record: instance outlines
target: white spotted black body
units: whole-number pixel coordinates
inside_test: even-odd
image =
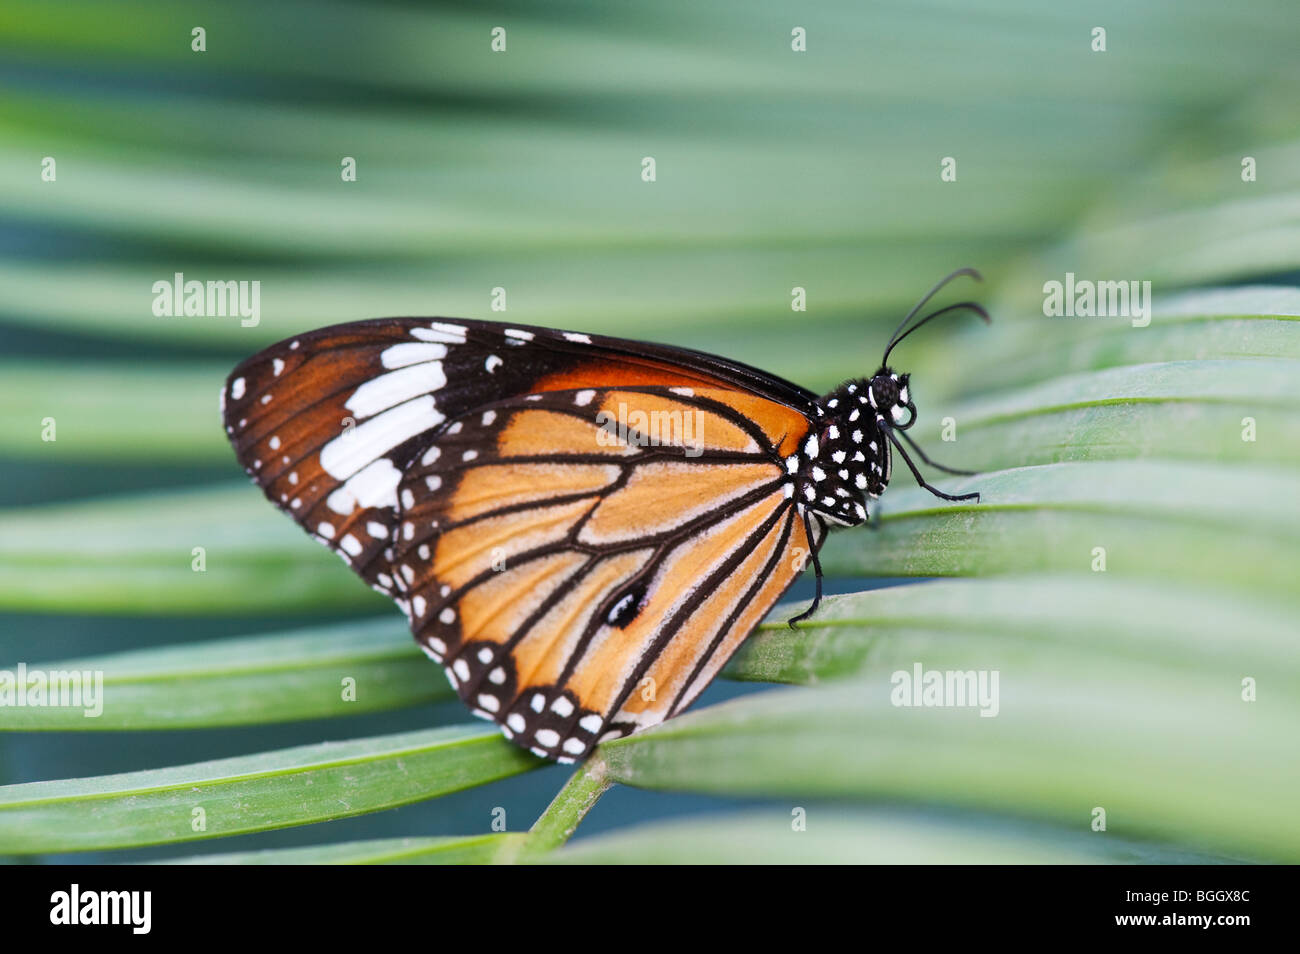
[[[907,429],[916,416],[910,398],[907,375],[899,375],[890,368],[883,368],[872,378],[851,380],[816,401],[814,409],[818,426],[810,433],[799,452],[784,459],[790,479],[789,493],[798,501],[799,508],[838,526],[857,526],[869,520],[869,502],[882,495],[893,473],[888,434],[890,428]]]

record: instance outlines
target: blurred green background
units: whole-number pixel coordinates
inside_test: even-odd
[[[561,855],[594,860],[1161,860],[1300,858],[1296,579],[1300,564],[1300,290],[1300,25],[1289,2],[1097,2],[1081,8],[1022,0],[788,3],[42,2],[7,1],[0,14],[0,668],[96,655],[113,680],[104,719],[93,727],[53,710],[0,711],[0,856],[122,860],[488,832],[497,807],[517,833],[542,813],[569,773],[524,763],[478,725],[461,765],[438,746],[402,794],[381,767],[406,751],[393,734],[468,721],[383,602],[269,506],[238,472],[218,422],[216,394],[231,365],[279,338],[334,322],[405,313],[490,318],[658,340],[722,353],[823,390],[874,369],[887,333],[922,291],[956,266],[978,266],[989,280],[973,291],[996,315],[991,330],[965,319],[916,335],[894,358],[913,373],[921,442],[946,463],[983,468],[984,509],[938,507],[897,473],[880,533],[840,534],[826,552],[838,600],[810,632],[763,631],[689,717],[607,749],[608,791]],[[996,719],[931,718],[887,705],[888,674],[913,662],[1003,671],[1003,714]],[[295,775],[335,797],[312,807],[245,783],[286,747],[361,738],[361,780]],[[1153,283],[1154,322],[1045,318],[1042,284],[1065,276]],[[260,281],[261,319],[154,316],[153,282],[186,279]],[[207,834],[246,833],[192,844],[184,798],[132,816],[131,798],[169,785],[232,793]],[[165,776],[118,777],[238,755],[254,761]],[[494,838],[465,848],[469,860],[503,859],[523,843]],[[809,838],[790,843],[791,806],[808,808]],[[359,703],[338,704],[339,674],[360,679]],[[991,578],[879,588],[884,582],[944,576]],[[1110,806],[1108,833],[1090,831],[1095,806]],[[1260,679],[1258,702],[1240,701],[1244,677]],[[402,847],[436,861],[442,842]],[[339,857],[391,859],[391,845]],[[494,288],[506,289],[507,313],[490,310]],[[940,442],[943,418],[956,422],[956,443]]]

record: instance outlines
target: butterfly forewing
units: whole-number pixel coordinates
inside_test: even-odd
[[[391,537],[400,472],[410,451],[444,419],[433,395],[445,385],[449,336],[426,326],[424,338],[415,337],[397,323],[308,334],[275,347],[245,362],[232,373],[223,392],[226,430],[245,469],[273,501],[320,541],[339,552],[363,577],[386,592],[392,590],[384,552]]]

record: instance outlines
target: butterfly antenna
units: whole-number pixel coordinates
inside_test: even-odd
[[[895,337],[887,347],[881,361],[882,366],[887,365],[888,357],[893,348],[911,334],[927,323],[945,314],[963,310],[974,311],[986,324],[991,323],[991,318],[985,309],[977,303],[972,301],[963,301],[943,308],[931,313],[918,321],[910,328],[902,334]]]
[[[948,284],[957,278],[963,276],[968,276],[978,281],[982,281],[983,277],[979,271],[970,267],[964,267],[950,273],[934,285],[907,314],[902,320],[889,340],[886,352],[901,339],[904,329],[910,320],[941,290]]]

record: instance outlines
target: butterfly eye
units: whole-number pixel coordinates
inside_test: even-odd
[[[883,412],[898,403],[899,383],[887,374],[878,374],[872,381],[870,387],[875,406]]]

